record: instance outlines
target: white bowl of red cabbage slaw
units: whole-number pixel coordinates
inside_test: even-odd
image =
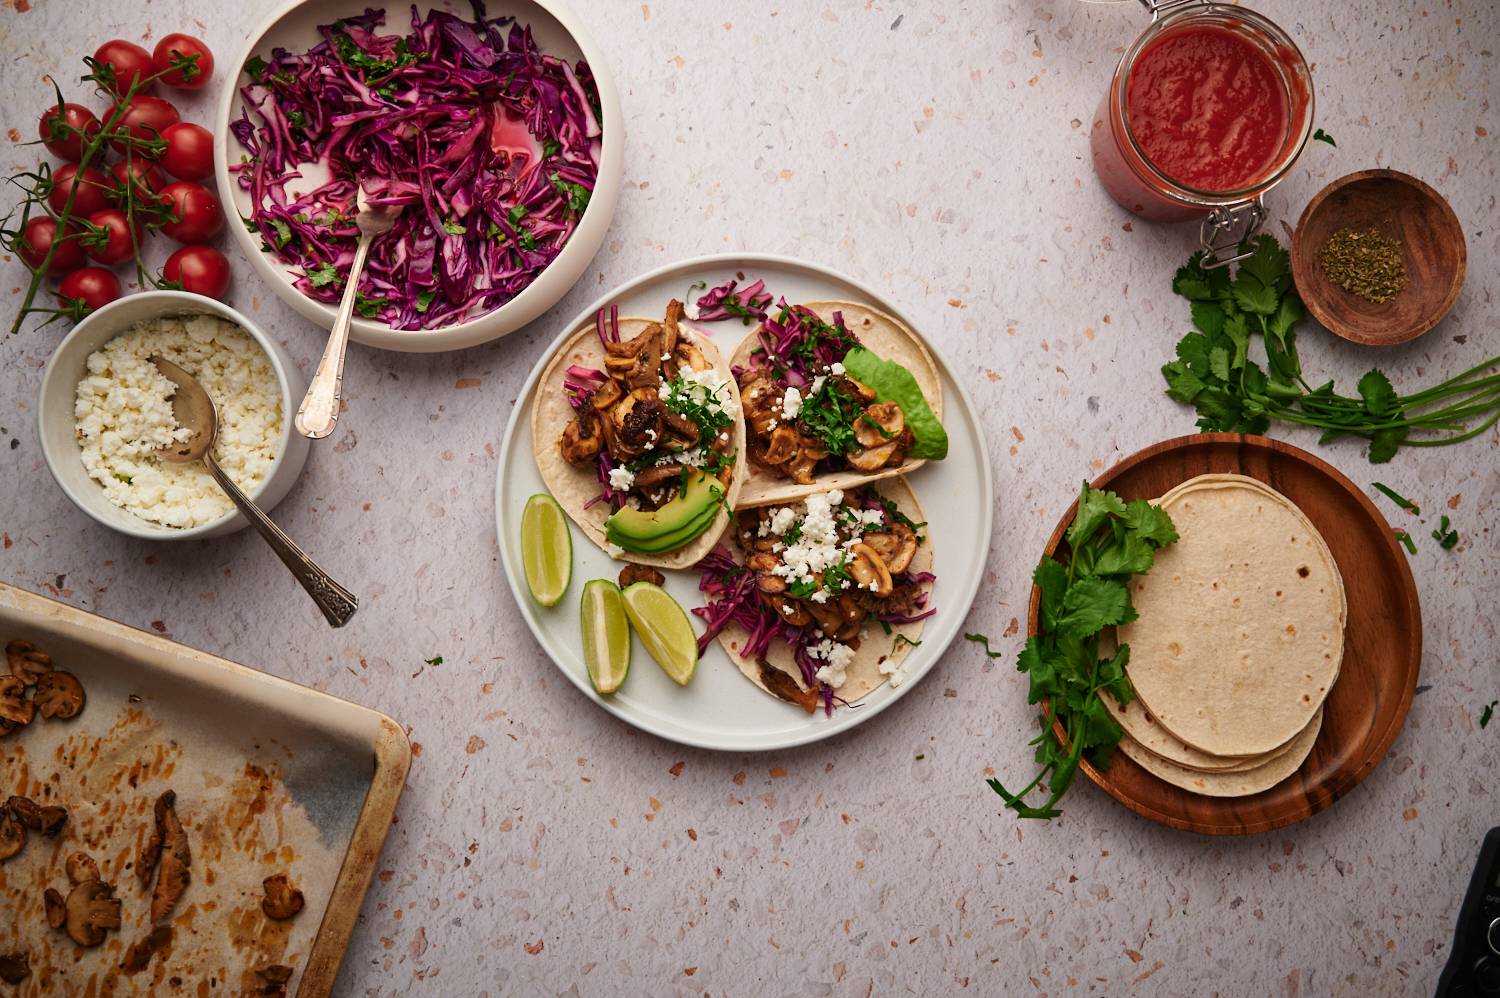
[[[325,327],[332,326],[359,234],[352,218],[356,175],[379,200],[405,205],[395,228],[374,241],[360,284],[351,338],[369,346],[418,352],[459,349],[496,339],[528,323],[554,304],[575,284],[602,244],[616,206],[622,165],[623,132],[618,94],[599,50],[572,11],[552,0],[443,0],[410,4],[295,0],[271,16],[251,38],[219,103],[215,172],[221,197],[244,221],[230,225],[255,270],[300,314]]]

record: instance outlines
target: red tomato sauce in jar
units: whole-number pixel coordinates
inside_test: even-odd
[[[1181,184],[1207,192],[1227,192],[1248,188],[1271,172],[1286,142],[1290,116],[1287,88],[1271,59],[1261,48],[1235,31],[1205,24],[1168,33],[1153,41],[1138,57],[1127,79],[1126,111],[1130,127],[1142,152],[1161,172]]]

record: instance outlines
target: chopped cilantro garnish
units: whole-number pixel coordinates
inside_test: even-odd
[[[520,248],[527,251],[535,249],[536,243],[536,238],[534,233],[529,229],[523,227],[518,229],[517,238],[517,242]]]
[[[364,318],[375,318],[385,306],[390,303],[387,297],[369,298],[362,293],[357,292],[355,305],[356,311]]]
[[[243,71],[255,82],[261,82],[263,76],[268,65],[264,59],[258,55],[255,55],[246,61],[243,67]]]
[[[512,227],[518,226],[522,219],[529,213],[529,209],[525,205],[517,204],[510,208],[507,217],[509,222]]]
[[[1440,526],[1430,534],[1438,542],[1443,550],[1451,550],[1459,543],[1459,536],[1456,530],[1450,528],[1450,519],[1446,514],[1440,517]]]
[[[554,171],[549,179],[554,189],[565,201],[569,211],[579,214],[583,213],[587,207],[592,193],[588,188],[576,183],[562,180],[559,174]]]
[[[445,232],[451,235],[462,235],[466,233],[467,227],[453,219],[448,219],[443,221],[442,226]]]
[[[561,152],[562,148],[560,143],[552,139],[547,139],[543,145],[542,154],[545,159],[557,155]]]
[[[325,263],[306,272],[310,283],[315,288],[325,287],[337,279],[337,271],[332,263]]]
[[[435,291],[426,291],[419,293],[415,306],[415,311],[420,314],[425,314],[428,310],[436,295]]]

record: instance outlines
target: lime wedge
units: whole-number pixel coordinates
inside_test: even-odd
[[[648,651],[672,680],[680,685],[686,685],[693,677],[698,659],[697,637],[687,615],[679,604],[659,586],[649,582],[637,582],[624,589],[623,597],[625,610],[633,627]]]
[[[601,694],[611,694],[618,690],[625,680],[629,670],[631,654],[631,636],[621,592],[616,583],[603,579],[588,581],[583,588],[580,611],[583,649],[586,666],[593,686]]]
[[[542,606],[551,607],[558,603],[569,587],[572,569],[572,544],[566,518],[560,506],[549,494],[536,494],[529,498],[524,508],[522,522],[522,558],[524,571],[531,596]]]

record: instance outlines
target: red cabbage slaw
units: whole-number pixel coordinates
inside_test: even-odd
[[[732,622],[750,632],[739,654],[756,661],[765,658],[773,641],[779,640],[789,648],[807,689],[817,689],[827,715],[832,713],[835,702],[844,703],[831,688],[817,680],[816,674],[821,665],[809,652],[826,638],[816,626],[796,627],[760,599],[754,574],[736,561],[728,547],[720,543],[694,567],[700,572],[699,590],[708,598],[706,604],[690,611],[705,620],[706,628],[698,640],[698,652],[701,657],[720,632]],[[936,607],[928,606],[929,590],[917,596],[913,614],[883,614],[874,618],[885,626],[918,622],[936,614]],[[882,510],[884,526],[888,528],[898,514],[869,491],[859,494],[860,508]],[[937,580],[932,572],[906,572],[892,575],[896,585],[915,584],[929,586]]]
[[[323,40],[303,54],[276,48],[269,63],[257,56],[244,67],[252,82],[241,88],[245,111],[229,128],[247,155],[231,168],[254,206],[247,227],[262,237],[264,249],[301,272],[293,286],[314,300],[335,304],[341,297],[360,233],[354,223],[356,184],[362,179],[373,202],[405,206],[393,229],[373,240],[358,290],[357,313],[401,329],[432,329],[472,319],[501,307],[530,285],[561,251],[586,209],[596,182],[602,141],[598,92],[586,62],[575,65],[539,52],[530,30],[509,17],[487,18],[481,0],[472,0],[473,20],[433,9],[423,20],[412,7],[410,34],[379,34],[386,12],[377,10],[318,27]],[[330,179],[309,191],[294,193],[295,182],[326,168]]]
[[[699,321],[719,321],[737,317],[748,323],[752,318],[760,321],[756,334],[759,346],[750,356],[750,366],[769,370],[780,387],[805,388],[860,343],[857,336],[846,327],[841,312],[834,312],[831,323],[826,323],[814,312],[805,306],[788,304],[784,297],[777,300],[778,314],[773,318],[767,310],[773,297],[765,291],[765,280],[758,280],[742,290],[737,290],[738,280],[732,279],[706,292],[695,302]],[[738,380],[745,370],[738,365],[732,374]]]
[[[590,395],[607,381],[609,377],[602,371],[573,364],[564,371],[564,391],[571,407],[576,411],[588,404]],[[583,507],[588,509],[601,502],[608,502],[612,511],[617,511],[626,505],[628,493],[614,488],[610,480],[610,473],[616,466],[607,449],[602,448],[597,456],[596,476],[602,487],[601,493],[593,497]],[[620,342],[618,306],[612,304],[607,311],[602,307],[596,314],[596,334],[603,345]]]

